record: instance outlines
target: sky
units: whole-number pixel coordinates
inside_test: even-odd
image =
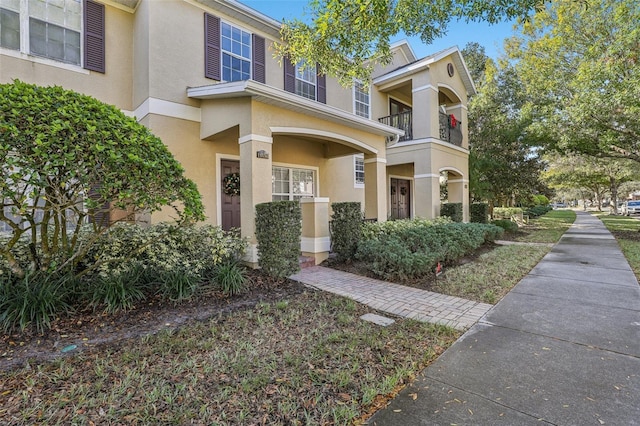
[[[504,39],[512,35],[513,22],[508,22],[491,25],[484,23],[468,23],[455,21],[449,24],[448,35],[435,40],[432,44],[426,45],[417,37],[409,38],[403,35],[399,35],[393,41],[407,39],[418,58],[424,57],[439,51],[456,45],[462,50],[468,42],[476,42],[483,46],[487,55],[495,59],[503,52],[502,45]],[[307,0],[236,0],[276,20],[299,18],[303,17]]]

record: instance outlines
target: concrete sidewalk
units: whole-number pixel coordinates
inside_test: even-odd
[[[384,409],[368,421],[374,425],[525,425],[529,424],[580,425],[640,425],[640,287],[616,241],[600,220],[586,213],[579,212],[576,221],[547,256],[504,298]]]

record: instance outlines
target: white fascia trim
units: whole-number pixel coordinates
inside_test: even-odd
[[[160,115],[197,122],[201,122],[201,112],[200,108],[173,102],[163,100],[155,98],[148,98],[133,112],[138,121],[150,114]]]
[[[405,131],[372,120],[357,116],[335,107],[311,100],[280,89],[250,80],[188,88],[187,95],[192,98],[199,99],[221,99],[229,97],[238,97],[251,96],[258,99],[262,98],[274,105],[303,113],[375,134],[385,136],[403,136]]]
[[[414,175],[413,179],[417,179],[434,178],[440,178],[440,175],[438,174],[421,174],[417,175]]]
[[[439,92],[438,88],[430,84],[422,86],[412,89],[412,93],[421,92],[419,91],[428,90],[432,90],[436,92]]]
[[[371,159],[365,159],[364,162],[365,164],[374,163],[381,163],[386,164],[387,162],[386,158],[373,158]]]
[[[388,74],[383,75],[373,79],[372,83],[377,86],[382,84],[388,82],[395,80],[401,77],[415,73],[429,68],[429,65],[434,61],[430,58],[426,58],[416,62],[398,70],[392,72]]]
[[[330,237],[326,236],[327,237],[301,237],[301,252],[316,253],[329,252],[330,250],[331,242]]]
[[[233,18],[237,21],[243,23],[249,27],[258,29],[274,37],[278,40],[280,39],[280,31],[282,23],[254,9],[234,0],[182,0],[201,9],[216,13],[222,13]]]
[[[469,180],[467,179],[457,179],[453,180],[447,180],[448,183],[469,183]]]
[[[403,54],[408,63],[413,62],[417,59],[417,57],[413,49],[409,43],[407,39],[404,39],[400,40],[390,44],[390,50],[392,50],[396,48],[400,48],[403,53]],[[404,51],[406,48],[412,57],[410,58],[406,55],[405,51]]]
[[[116,1],[108,0],[102,0],[100,1],[106,5],[116,8],[129,13],[135,13],[139,4],[140,4],[140,1],[135,2],[135,7],[130,7]]]
[[[403,142],[399,142],[390,148],[399,148],[407,146],[420,145],[431,143],[452,149],[466,154],[470,154],[468,150],[446,142],[442,141],[439,139],[431,137],[432,138],[426,138],[414,140]]]
[[[83,68],[81,66],[57,61],[43,57],[35,56],[22,52],[16,50],[0,47],[0,55],[12,57],[18,59],[62,69],[68,71],[86,75],[90,75],[90,71]]]
[[[274,138],[255,134],[250,134],[239,138],[238,142],[241,144],[252,141],[262,142],[264,143],[273,144],[273,139]]]
[[[369,145],[350,137],[332,132],[324,131],[315,129],[291,127],[270,127],[272,134],[287,134],[316,136],[321,138],[328,139],[335,141],[341,141],[350,143],[359,147],[366,151],[375,154],[379,153],[377,149]]]

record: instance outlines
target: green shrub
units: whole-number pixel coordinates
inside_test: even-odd
[[[218,227],[210,225],[198,226],[177,226],[166,223],[160,223],[146,228],[130,224],[120,224],[113,227],[94,244],[87,257],[92,262],[96,262],[93,273],[105,276],[135,269],[139,266],[152,273],[161,273],[165,271],[188,271],[191,275],[202,276],[213,270],[217,264],[230,260],[236,260],[245,253],[246,241],[235,232],[227,232]]]
[[[492,221],[492,224],[500,227],[504,229],[506,233],[507,232],[510,233],[514,233],[518,231],[518,224],[510,220],[504,219],[499,219],[497,220]]]
[[[163,298],[168,299],[177,303],[191,298],[197,290],[201,281],[200,277],[190,272],[180,270],[162,271],[158,276],[159,284],[159,292]]]
[[[135,303],[145,299],[145,287],[140,277],[141,271],[138,267],[130,270],[96,277],[90,284],[90,293],[91,304],[95,309],[103,307],[105,312],[112,313],[122,310],[127,311],[134,307]]]
[[[523,214],[523,209],[518,207],[496,207],[493,211],[493,217],[497,219],[509,219],[514,216],[518,216]]]
[[[489,207],[487,203],[472,203],[470,206],[470,221],[473,223],[487,223],[489,214]]]
[[[276,201],[256,205],[256,238],[258,242],[258,251],[259,265],[267,275],[278,277],[287,277],[299,271],[299,258],[301,254],[300,246],[301,236],[301,209],[298,201]]]
[[[537,205],[528,209],[524,212],[531,218],[536,218],[542,216],[553,209],[551,206],[547,205]]]
[[[73,308],[69,303],[70,289],[76,288],[76,278],[71,274],[61,275],[50,274],[39,272],[26,273],[23,278],[19,278],[5,274],[0,275],[0,322],[5,332],[18,326],[22,331],[29,326],[34,326],[39,333],[50,327],[51,320],[60,314],[72,312]]]
[[[463,218],[463,212],[462,203],[446,203],[441,206],[441,216],[449,217],[452,221],[457,222],[462,222]]]
[[[215,278],[216,283],[225,295],[236,295],[244,293],[247,289],[248,280],[246,276],[244,268],[236,262],[226,262],[216,267]]]
[[[358,244],[362,236],[363,213],[361,211],[361,204],[358,202],[342,202],[340,203],[332,203],[332,211],[333,209],[331,232],[332,251],[337,254],[339,260],[346,260],[353,259],[357,250]]]
[[[390,235],[406,229],[418,227],[425,227],[444,224],[453,222],[449,217],[440,217],[432,220],[419,218],[415,219],[406,219],[381,222],[367,222],[363,223],[362,230],[363,230],[362,239],[365,240],[371,239],[383,234]]]
[[[449,222],[436,223],[424,220],[415,220],[411,221],[400,221],[401,225],[388,226],[380,225],[377,232],[366,232],[367,237],[361,241],[356,255],[357,259],[363,261],[369,269],[377,275],[390,280],[403,280],[425,276],[433,271],[438,262],[445,262],[450,263],[472,252],[484,243],[493,240],[502,234],[502,230],[496,226],[485,224],[468,224]]]
[[[536,194],[538,195],[534,195],[530,198],[532,199],[533,206],[548,206],[550,202],[550,201],[546,196],[541,194]]]

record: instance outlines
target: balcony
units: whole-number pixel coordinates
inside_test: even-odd
[[[399,141],[405,141],[413,139],[412,127],[412,111],[406,111],[401,113],[379,118],[379,122],[383,124],[391,126],[399,129],[404,130],[405,134],[399,138]]]
[[[461,147],[463,139],[461,122],[452,118],[452,116],[443,113],[439,113],[439,138],[442,140],[457,146]]]

